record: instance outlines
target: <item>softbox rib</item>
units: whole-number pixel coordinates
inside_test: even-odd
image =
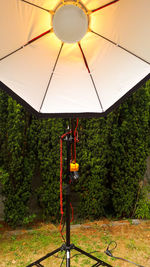
[[[78,45],[80,49],[84,62],[89,74],[93,85],[95,90],[95,92],[97,96],[100,106],[102,110],[103,113],[104,111],[103,106],[101,101],[100,98],[100,97],[97,90],[94,80],[89,67],[87,61],[86,57],[82,48],[80,42],[78,42]]]
[[[98,8],[91,10],[91,13],[93,13],[105,8],[106,7],[110,6],[110,5],[114,4],[120,0],[114,0]]]
[[[38,8],[47,12],[50,12],[50,10],[44,8],[35,4],[29,2],[25,0],[20,0],[23,2]]]
[[[0,57],[0,61],[8,57],[22,49],[35,41],[46,35],[52,31],[52,29],[49,30],[35,37],[29,41],[24,45],[23,45],[19,48],[15,50],[1,58]]]
[[[50,79],[49,79],[47,87],[42,101],[39,112],[41,111],[45,98],[47,94],[48,90],[50,84],[55,71],[56,67],[57,64],[62,50],[64,43],[62,43],[57,57],[53,68],[52,72],[50,76]]]
[[[95,84],[92,74],[90,72],[90,77],[92,81],[96,94],[100,104],[102,111],[103,113],[104,111],[100,98]]]
[[[92,30],[91,31],[92,33],[100,37],[109,42],[122,49],[128,53],[134,56],[139,59],[148,64],[150,64],[150,62],[149,62],[135,54],[129,50],[120,45],[106,37]]]
[[[82,54],[82,56],[84,60],[85,65],[89,73],[90,73],[90,71],[86,58],[80,43],[78,42],[79,47]]]

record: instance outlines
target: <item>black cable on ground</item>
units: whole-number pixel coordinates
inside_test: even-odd
[[[106,254],[107,255],[115,259],[117,259],[128,262],[129,263],[133,264],[139,267],[145,267],[141,265],[140,265],[126,259],[119,257],[114,256],[113,257],[112,252],[115,248],[116,250],[117,244],[115,241],[111,241],[108,246],[105,252]],[[112,247],[111,251],[109,248],[112,243],[116,244],[115,245],[113,249]]]
[[[82,253],[78,253],[74,255],[70,258],[74,258],[74,257],[82,255]],[[93,252],[89,252],[89,254],[97,253],[101,251],[91,251]]]
[[[65,253],[65,254],[62,260],[60,267],[62,267],[64,260],[65,260],[66,252]]]

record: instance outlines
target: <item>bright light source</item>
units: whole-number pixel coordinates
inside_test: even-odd
[[[57,9],[56,12],[53,17],[53,28],[54,32],[59,39],[63,42],[68,43],[75,43],[79,41],[83,38],[86,33],[88,29],[88,17],[84,11],[79,7],[72,4],[67,4],[69,5],[64,5]]]

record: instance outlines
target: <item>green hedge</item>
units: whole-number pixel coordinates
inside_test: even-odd
[[[77,159],[80,165],[80,179],[74,189],[80,200],[78,207],[78,217],[85,218],[97,219],[103,216],[127,217],[132,216],[136,205],[137,197],[139,190],[139,184],[143,177],[145,172],[147,155],[149,155],[150,139],[149,131],[150,127],[149,117],[150,113],[149,105],[150,101],[150,82],[148,82],[115,110],[106,117],[97,119],[79,119],[79,137],[80,141],[77,146]],[[30,212],[30,202],[33,195],[43,212],[43,218],[49,218],[53,221],[58,220],[60,216],[59,211],[59,138],[66,131],[67,120],[59,119],[55,119],[39,120],[27,112],[18,104],[4,93],[0,90],[0,179],[2,186],[2,192],[5,197],[5,219],[9,224],[18,225],[32,221],[36,214]],[[37,176],[40,181],[34,189],[32,185],[36,184]]]

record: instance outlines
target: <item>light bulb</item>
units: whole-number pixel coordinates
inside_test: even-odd
[[[63,42],[68,43],[75,43],[79,41],[83,38],[86,33],[88,29],[88,18],[87,14],[83,11],[83,9],[78,6],[72,4],[68,4],[62,6],[57,9],[53,17],[52,24],[53,22],[53,28],[54,32],[59,39]]]

